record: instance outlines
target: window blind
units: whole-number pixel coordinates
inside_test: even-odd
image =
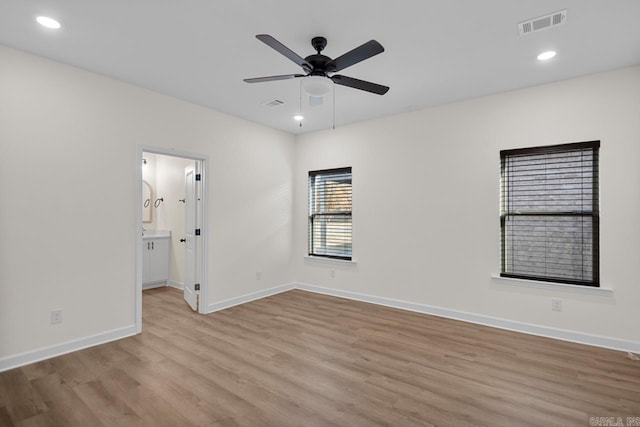
[[[309,255],[351,260],[352,256],[352,188],[351,167],[316,171],[310,171],[308,187],[309,191]]]
[[[594,286],[599,286],[599,230],[598,159],[599,141],[501,151],[501,185],[502,276]]]

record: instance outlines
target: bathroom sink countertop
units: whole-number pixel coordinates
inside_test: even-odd
[[[143,239],[151,238],[155,238],[170,237],[172,231],[168,230],[144,230],[143,233]]]

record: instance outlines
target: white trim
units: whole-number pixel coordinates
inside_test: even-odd
[[[296,284],[290,283],[255,292],[232,298],[215,303],[209,305],[207,313],[211,313],[242,304],[291,290],[296,288]]]
[[[131,336],[136,334],[136,329],[135,325],[128,326],[97,334],[65,342],[10,356],[0,359],[0,372],[26,365],[32,363],[91,347]]]
[[[324,263],[329,263],[347,265],[353,265],[357,264],[357,260],[346,260],[342,259],[325,257],[309,255],[304,256],[305,261],[319,262]]]
[[[169,280],[168,285],[170,287],[175,288],[180,290],[184,290],[184,283],[172,280]]]
[[[432,315],[518,332],[594,346],[635,353],[640,353],[640,342],[607,337],[575,331],[567,330],[515,321],[456,310],[386,298],[327,288],[297,282],[294,287],[298,289],[343,298]]]
[[[506,277],[502,277],[494,273],[491,278],[494,282],[509,285],[513,285],[534,288],[568,292],[586,294],[590,294],[608,296],[613,296],[613,288],[593,287],[589,286],[575,285],[553,282],[538,281],[534,280],[516,278]]]
[[[142,281],[143,245],[142,236],[143,234],[142,211],[140,203],[142,200],[142,184],[142,169],[143,149],[141,145],[136,146],[136,152],[134,168],[135,173],[134,194],[134,202],[135,228],[133,231],[134,235],[140,235],[135,240],[135,261],[134,290],[135,313],[134,317],[136,333],[142,333],[142,292],[143,288]]]

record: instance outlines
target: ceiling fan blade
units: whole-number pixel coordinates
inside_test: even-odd
[[[289,59],[303,68],[306,72],[310,72],[313,68],[311,64],[287,47],[277,40],[271,36],[266,34],[260,34],[255,37],[260,40]]]
[[[376,94],[383,95],[389,91],[389,87],[370,82],[357,79],[341,75],[336,75],[329,77],[335,84],[337,84],[358,89]]]
[[[375,40],[371,40],[334,59],[326,64],[326,68],[328,72],[337,72],[380,53],[384,52],[383,46]]]
[[[287,75],[280,75],[264,77],[243,79],[245,82],[250,83],[254,83],[274,81],[291,79],[301,77],[305,77],[305,75],[301,74],[289,74]]]

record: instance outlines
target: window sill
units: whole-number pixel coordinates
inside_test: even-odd
[[[315,256],[306,255],[305,257],[304,255],[305,260],[310,260],[308,261],[336,264],[340,264],[355,265],[357,262],[354,260],[346,260],[334,258],[321,257]]]
[[[507,277],[502,277],[493,273],[491,277],[493,281],[501,284],[521,286],[532,288],[552,290],[595,295],[608,296],[612,296],[614,291],[612,288],[594,287],[589,286],[575,285],[552,282],[547,282],[532,280]]]

